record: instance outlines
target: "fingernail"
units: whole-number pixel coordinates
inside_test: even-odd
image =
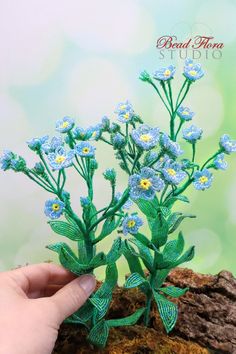
[[[87,295],[90,295],[94,290],[96,286],[96,280],[94,276],[92,275],[84,275],[80,276],[78,281],[80,286],[81,286]]]

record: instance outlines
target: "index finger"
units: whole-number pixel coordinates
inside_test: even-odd
[[[63,285],[67,283],[76,278],[76,276],[67,270],[60,266],[50,263],[41,263],[39,264],[30,265],[7,272],[9,277],[15,281],[22,290],[26,293],[40,289],[45,288],[49,284]]]

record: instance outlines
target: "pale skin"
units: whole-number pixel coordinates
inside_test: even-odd
[[[50,354],[54,347],[58,334],[58,330],[63,320],[80,308],[94,290],[96,285],[96,279],[91,275],[84,275],[78,278],[74,275],[60,266],[48,263],[31,265],[10,271],[0,273],[0,354]]]

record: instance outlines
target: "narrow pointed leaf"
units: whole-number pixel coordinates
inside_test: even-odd
[[[136,203],[141,211],[148,217],[153,218],[155,218],[157,214],[157,211],[153,205],[150,201],[147,201],[143,199],[138,199],[136,202]]]
[[[161,318],[164,326],[168,334],[173,328],[177,320],[178,314],[178,309],[177,305],[168,300],[163,296],[154,291],[154,296],[158,309]]]
[[[180,216],[179,214],[179,218],[178,216],[175,221],[172,225],[169,230],[169,234],[173,233],[179,226],[184,219],[187,218],[196,218],[196,216],[191,214],[181,214]],[[169,224],[169,221],[168,222]]]
[[[139,286],[143,284],[148,284],[147,280],[141,276],[137,273],[134,273],[130,275],[127,279],[124,285],[125,288],[134,288]]]
[[[105,347],[108,337],[109,332],[109,328],[105,320],[101,320],[93,327],[89,334],[88,338],[89,342],[99,347]]]
[[[107,325],[110,327],[114,327],[125,326],[132,325],[136,324],[139,319],[143,314],[145,310],[145,308],[141,308],[137,310],[131,315],[121,319],[114,319],[106,321]]]
[[[62,221],[49,221],[48,223],[53,231],[58,234],[66,237],[74,241],[83,239],[83,236],[78,227],[77,228],[74,224],[70,224],[66,222]]]
[[[168,224],[164,217],[161,213],[159,213],[152,225],[151,229],[152,237],[152,242],[158,247],[160,247],[166,243],[168,235]]]
[[[125,242],[124,247],[124,256],[126,259],[128,263],[129,267],[131,273],[135,273],[136,272],[140,274],[141,276],[145,277],[144,271],[143,270],[139,259],[137,256],[133,255],[132,251],[130,249],[127,244],[128,244],[126,240]],[[133,247],[132,250],[134,251]]]
[[[106,256],[107,262],[108,263],[113,263],[117,261],[121,256],[123,254],[124,244],[123,240],[119,237],[114,240],[114,241],[110,251],[107,254],[107,258]]]
[[[160,291],[165,294],[172,297],[177,298],[185,294],[189,289],[190,288],[186,288],[182,289],[174,286],[166,286],[168,287],[163,287],[157,290]]]
[[[99,234],[99,239],[102,239],[111,234],[114,230],[116,228],[116,224],[115,219],[114,217],[110,218],[107,218],[104,223],[102,229],[100,236]]]

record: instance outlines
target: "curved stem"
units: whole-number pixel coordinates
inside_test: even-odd
[[[206,165],[219,154],[223,151],[221,150],[219,150],[209,158],[203,165],[200,169],[201,170],[203,170]]]

